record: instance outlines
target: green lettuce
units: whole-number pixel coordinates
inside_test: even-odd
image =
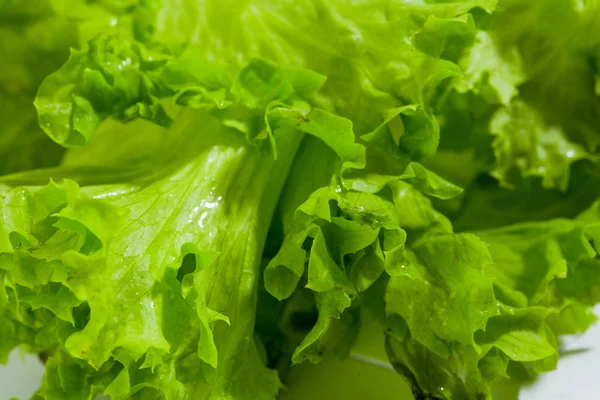
[[[42,0],[24,4],[11,1],[0,3],[0,57],[3,61],[3,67],[0,76],[0,120],[3,128],[0,140],[0,174],[6,174],[31,169],[55,165],[59,162],[64,150],[44,134],[37,122],[37,117],[33,103],[38,88],[44,79],[62,65],[68,57],[69,47],[77,45],[75,25],[59,17]]]
[[[406,382],[416,399],[490,399],[498,381],[529,379],[556,367],[561,335],[584,332],[596,319],[590,309],[600,300],[598,184],[598,6],[565,1],[476,0],[436,1],[372,0],[201,1],[145,0],[119,1],[41,0],[0,2],[0,53],[7,62],[0,78],[0,362],[16,347],[44,358],[46,373],[34,399],[154,399],[269,400],[302,390],[309,382],[286,385],[300,363],[314,364],[352,355],[366,326],[377,332],[367,339]]]

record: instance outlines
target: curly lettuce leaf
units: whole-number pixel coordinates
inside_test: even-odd
[[[319,361],[329,353],[345,357],[356,339],[365,307],[375,312],[384,327],[389,360],[411,382],[416,398],[487,399],[497,378],[534,376],[556,365],[558,335],[583,331],[595,320],[588,308],[597,301],[596,208],[573,219],[595,201],[597,92],[589,83],[595,81],[595,5],[555,1],[487,0],[409,2],[397,1],[137,1],[92,3],[76,1],[36,1],[29,9],[9,3],[6,15],[53,16],[54,28],[82,45],[58,71],[40,73],[35,103],[42,128],[51,139],[70,148],[61,166],[1,176],[0,263],[0,359],[17,345],[48,356],[47,373],[38,398],[93,398],[102,393],[113,398],[274,399],[289,364]],[[26,86],[21,48],[0,81]],[[6,150],[7,155],[23,129],[9,120]],[[17,105],[7,111],[7,120],[32,98],[6,96]],[[6,172],[55,165],[57,160],[9,167]],[[59,40],[62,55],[69,45]],[[557,36],[555,26],[570,34]],[[499,181],[479,179],[485,173]]]
[[[590,241],[597,228],[597,219],[591,209],[581,220],[558,220],[509,226],[492,230],[474,232],[478,235],[432,236],[423,242],[432,244],[453,240],[462,245],[446,245],[420,255],[430,247],[420,248],[420,241],[411,248],[418,256],[406,270],[412,281],[392,277],[387,284],[386,296],[388,319],[388,352],[394,366],[412,382],[417,394],[445,398],[490,398],[493,383],[500,377],[527,378],[555,368],[558,355],[558,335],[584,331],[596,320],[589,307],[595,303],[593,292],[598,289],[596,253]],[[450,260],[453,267],[462,261],[475,260],[478,254],[479,275],[471,275],[478,280],[469,284],[469,296],[460,295],[451,287],[453,274],[466,273],[466,268],[440,270]],[[468,300],[479,303],[461,308],[458,302]],[[413,283],[416,278],[430,284],[420,288]],[[429,268],[424,272],[417,268],[426,262]],[[447,256],[448,251],[455,251],[454,256]],[[575,295],[575,290],[581,291],[582,296]],[[443,297],[436,301],[435,293]],[[474,243],[480,243],[478,252]],[[406,302],[407,297],[416,301]],[[464,288],[463,284],[453,287]]]
[[[275,372],[265,368],[253,338],[257,279],[260,257],[272,211],[303,133],[294,123],[299,119],[311,127],[310,134],[327,138],[330,131],[317,125],[328,113],[295,108],[294,87],[302,94],[318,89],[322,79],[312,73],[305,77],[298,70],[288,84],[290,91],[277,93],[277,106],[265,109],[256,104],[243,105],[249,94],[261,98],[270,95],[256,87],[281,84],[262,75],[263,81],[236,81],[244,96],[232,94],[244,115],[263,115],[263,127],[270,126],[273,142],[260,137],[250,140],[217,114],[206,111],[185,111],[164,138],[160,149],[138,165],[140,169],[153,172],[118,184],[103,184],[99,177],[89,186],[81,186],[63,177],[64,171],[77,171],[78,165],[34,172],[34,180],[57,175],[63,182],[45,187],[9,189],[4,195],[1,243],[3,268],[18,284],[30,287],[36,294],[12,300],[18,311],[37,308],[40,302],[57,317],[69,320],[70,311],[82,303],[88,307],[88,321],[61,339],[69,359],[84,360],[84,368],[103,370],[118,360],[118,374],[99,389],[114,398],[143,397],[144,387],[152,387],[169,398],[212,398],[222,393],[233,398],[273,398],[281,386]],[[49,378],[39,394],[46,397],[56,389],[74,397],[75,388],[60,386]],[[193,267],[177,275],[185,257],[194,257]],[[46,293],[51,282],[59,284],[57,294],[50,299]],[[57,356],[62,347],[49,343],[43,350]],[[258,71],[265,63],[254,62],[241,72]],[[277,162],[269,149],[273,143],[277,146]],[[51,320],[35,323],[36,329],[51,324]],[[14,178],[27,181],[26,173]]]
[[[442,357],[448,356],[452,350],[448,343],[458,343],[475,346],[473,337],[476,330],[484,329],[488,319],[498,313],[492,287],[492,282],[484,273],[484,267],[493,262],[485,243],[474,236],[463,234],[459,235],[440,235],[427,238],[413,244],[406,267],[388,282],[386,292],[387,313],[400,315],[406,322],[411,333],[417,340]]]
[[[459,62],[464,74],[463,78],[455,78],[446,93],[437,99],[441,127],[442,147],[456,151],[473,153],[478,157],[475,167],[494,176],[502,185],[510,188],[531,186],[539,181],[547,189],[567,190],[572,165],[577,161],[585,158],[597,163],[597,122],[600,103],[593,84],[596,69],[594,63],[597,58],[597,17],[594,5],[557,1],[501,1],[501,7],[478,28],[474,44],[464,53]]]

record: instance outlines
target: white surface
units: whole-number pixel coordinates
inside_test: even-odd
[[[557,370],[541,375],[532,386],[521,389],[520,400],[581,400],[600,399],[600,321],[584,334],[565,338]],[[600,305],[595,308],[596,315],[600,316]]]
[[[596,323],[589,331],[582,335],[565,338],[563,349],[564,353],[559,362],[557,370],[541,375],[532,386],[522,388],[519,400],[586,400],[600,398],[600,323]],[[36,356],[27,355],[22,360],[18,352],[13,352],[10,358],[8,366],[0,366],[0,400],[8,400],[14,397],[24,400],[29,398],[39,385],[44,371]],[[596,310],[596,314],[600,316],[600,305]],[[331,400],[323,399],[313,398],[317,400]]]
[[[0,365],[0,400],[8,400],[12,398],[27,399],[34,394],[41,382],[44,370],[37,356],[27,354],[22,358],[18,351],[14,351],[11,355],[7,366]]]

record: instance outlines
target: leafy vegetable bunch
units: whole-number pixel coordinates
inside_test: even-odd
[[[47,371],[35,399],[95,399],[100,393],[114,399],[271,400],[282,389],[289,366],[306,361],[316,363],[329,354],[347,356],[367,315],[380,327],[379,340],[395,369],[406,377],[417,399],[489,399],[498,379],[531,377],[556,367],[559,335],[585,331],[596,319],[589,309],[600,300],[600,167],[600,1],[557,0],[1,0],[0,13],[0,362],[16,347],[44,356]]]

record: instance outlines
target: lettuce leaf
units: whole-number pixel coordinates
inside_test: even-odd
[[[0,53],[7,61],[0,83],[0,362],[17,346],[46,359],[46,374],[35,399],[95,399],[99,394],[115,399],[275,399],[298,364],[351,355],[362,328],[374,322],[375,342],[418,399],[490,399],[498,380],[531,378],[556,366],[560,335],[583,332],[596,320],[590,309],[599,299],[597,122],[598,112],[598,7],[561,1],[481,0],[441,1],[302,0],[298,1],[135,0],[127,1],[37,0],[28,4],[16,1],[0,3]]]
[[[149,384],[167,396],[184,393],[195,398],[211,398],[220,392],[235,398],[247,395],[271,398],[280,386],[277,376],[263,365],[252,337],[258,267],[271,213],[303,132],[292,123],[301,116],[306,124],[316,124],[309,133],[327,137],[328,131],[318,127],[327,114],[283,106],[292,91],[286,91],[276,107],[262,111],[277,145],[278,161],[274,160],[268,140],[258,139],[251,145],[245,136],[207,111],[183,111],[163,141],[161,149],[139,167],[152,170],[151,174],[128,183],[79,186],[70,180],[40,188],[13,188],[4,193],[2,233],[3,269],[9,273],[15,285],[32,288],[33,294],[14,298],[16,309],[37,309],[40,305],[71,323],[70,310],[84,302],[88,309],[87,323],[62,340],[69,359],[81,359],[94,369],[101,370],[118,361],[122,368],[112,382],[106,382],[104,392],[115,398],[125,398],[133,395]],[[194,376],[175,378],[176,360],[189,354],[190,347],[197,356]],[[177,271],[186,255],[194,258],[194,268],[177,279]],[[46,396],[54,390],[63,390],[70,397],[72,388],[55,388],[49,379],[39,395]],[[245,96],[257,94],[256,80],[251,87],[238,80],[234,85],[244,90]],[[49,302],[46,285],[56,282],[58,289]],[[258,62],[249,65],[243,73],[248,74],[265,64]],[[302,93],[304,82],[318,88],[313,82],[298,79],[294,82]],[[45,171],[49,178],[62,171],[59,167]],[[61,347],[52,346],[44,351],[61,353]],[[142,371],[146,368],[157,369],[149,375]],[[38,267],[44,270],[43,276],[36,276]],[[248,112],[260,113],[260,109],[247,108]]]

